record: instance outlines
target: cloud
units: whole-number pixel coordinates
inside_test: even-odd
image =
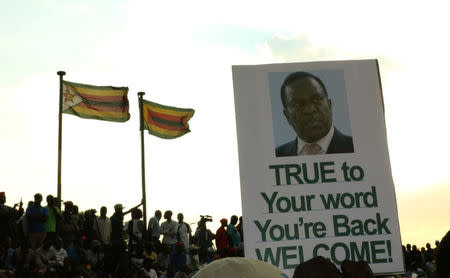
[[[306,35],[301,36],[292,38],[284,38],[280,36],[275,36],[267,41],[266,44],[275,58],[283,62],[294,61],[306,61],[334,59],[336,55],[335,51],[331,48],[323,48],[317,47],[310,41]]]

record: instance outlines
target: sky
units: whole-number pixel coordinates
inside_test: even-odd
[[[144,91],[146,99],[168,105],[195,109],[196,113],[189,123],[193,132],[174,140],[164,140],[145,134],[145,146],[148,218],[157,209],[184,213],[187,222],[197,223],[200,214],[212,214],[214,222],[209,224],[212,231],[219,227],[219,219],[241,214],[239,168],[231,65],[362,59],[379,59],[389,150],[397,200],[402,241],[420,245],[442,238],[449,228],[450,194],[449,148],[445,146],[450,132],[445,122],[450,118],[450,93],[446,82],[450,57],[450,35],[447,28],[450,24],[444,1],[413,2],[409,1],[235,1],[218,2],[204,1],[140,1],[31,0],[27,1],[2,1],[0,11],[0,171],[0,191],[6,191],[7,204],[12,205],[22,199],[27,203],[37,192],[56,195],[57,177],[58,102],[59,84],[56,71],[66,71],[65,80],[79,83],[128,87],[131,118],[126,124],[83,119],[63,114],[62,177],[62,199],[74,201],[83,210],[107,205],[110,216],[115,203],[122,203],[128,209],[141,201],[141,171],[137,92]]]

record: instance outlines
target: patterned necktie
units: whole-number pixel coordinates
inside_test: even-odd
[[[318,153],[321,149],[320,145],[319,145],[315,143],[311,143],[313,144],[308,144],[304,145],[303,149],[305,154],[309,155],[313,155]]]

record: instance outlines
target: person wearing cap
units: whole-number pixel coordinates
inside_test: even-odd
[[[46,237],[46,230],[45,223],[48,218],[49,214],[48,209],[41,206],[42,198],[42,194],[38,193],[34,195],[34,202],[33,206],[27,208],[26,215],[29,225],[29,237],[31,244],[33,251],[42,245]]]
[[[114,260],[113,265],[117,265],[117,260],[119,259],[123,249],[123,245],[125,244],[124,240],[123,227],[123,221],[124,215],[128,214],[133,210],[138,208],[142,203],[141,203],[127,211],[123,213],[123,208],[122,204],[116,204],[114,207],[115,213],[110,217],[111,223],[111,235],[112,253]]]
[[[227,219],[224,218],[220,220],[221,225],[218,229],[217,228],[215,241],[216,241],[217,252],[223,257],[226,255],[225,253],[228,246],[228,237],[226,229],[228,223]]]
[[[20,201],[19,209],[17,211],[16,208],[17,204],[14,205],[14,209],[9,206],[5,205],[6,201],[6,197],[5,192],[0,192],[0,238],[5,238],[9,235],[13,241],[15,241],[17,234],[18,227],[17,222],[23,214],[24,210],[22,201]]]
[[[196,278],[227,278],[231,277],[236,278],[253,277],[276,278],[280,278],[287,277],[282,274],[280,269],[269,263],[254,259],[250,258],[238,257],[229,257],[217,260],[207,265],[199,270],[196,274],[191,277]]]
[[[141,205],[142,205],[142,202],[136,206],[125,212],[123,212],[123,208],[125,208],[120,203],[115,205],[114,208],[115,212],[114,213],[110,218],[111,222],[111,239],[112,245],[116,246],[120,246],[124,240],[123,235],[123,219],[125,215],[136,209]]]

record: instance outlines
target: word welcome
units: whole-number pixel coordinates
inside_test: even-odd
[[[375,241],[349,242],[350,243],[340,242],[332,244],[321,243],[314,246],[311,254],[304,254],[303,246],[299,245],[295,246],[284,246],[276,247],[256,248],[255,252],[259,260],[264,261],[285,269],[293,269],[299,264],[303,263],[305,260],[313,257],[322,256],[339,265],[345,260],[361,261],[363,260],[370,264],[389,263],[393,262],[392,255],[391,240],[377,240]]]

